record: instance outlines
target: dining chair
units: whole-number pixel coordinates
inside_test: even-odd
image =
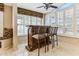
[[[50,27],[49,31],[51,39],[52,45],[52,49],[55,45],[55,41],[57,46],[58,46],[58,34],[57,36],[58,27]],[[55,38],[56,36],[56,40]]]
[[[40,41],[43,40],[44,40],[45,46],[45,53],[46,51],[46,35],[45,35],[47,28],[43,26],[36,28],[38,33],[32,36],[33,38],[37,39],[38,43],[37,41],[38,45],[38,57],[40,54]]]

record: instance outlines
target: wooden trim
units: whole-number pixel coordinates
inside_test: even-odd
[[[29,10],[23,8],[19,8],[18,6],[17,10],[19,14],[21,14],[33,16],[43,18],[43,13],[41,13]]]
[[[4,11],[4,4],[2,3],[0,3],[0,11]]]

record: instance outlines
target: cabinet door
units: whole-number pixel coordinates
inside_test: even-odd
[[[3,12],[0,11],[0,37],[3,37]]]

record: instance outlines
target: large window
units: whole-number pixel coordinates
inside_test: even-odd
[[[64,26],[63,28],[64,24],[64,11],[58,11],[57,16],[57,24],[59,28],[58,30],[58,34],[62,34],[64,30]]]
[[[45,18],[45,25],[52,25],[50,23],[50,19],[49,15],[46,15]]]
[[[42,25],[42,19],[38,17],[31,16],[31,25]]]
[[[58,20],[57,18],[58,22],[57,21],[59,28],[58,33],[67,34],[72,34],[73,36],[74,30],[75,26],[74,28],[75,23],[74,25],[75,21],[74,23],[75,20],[73,14],[74,16],[74,6],[70,6],[70,7],[60,10],[57,12],[58,16]]]
[[[58,14],[58,19],[57,17],[58,21],[58,26],[63,27],[64,23],[64,11],[59,11]]]
[[[55,15],[54,19],[51,20],[58,25],[59,26],[58,31],[59,34],[61,34],[61,33],[66,36],[77,37],[79,38],[79,3],[75,4],[73,4],[69,6],[64,9],[64,8],[56,11],[57,15]],[[45,17],[47,17],[45,20],[45,25],[51,25],[52,24],[50,19],[51,19],[50,15]],[[54,21],[55,18],[55,22]],[[55,13],[54,12],[54,14],[55,14]],[[56,19],[56,17],[57,17],[57,18]]]
[[[51,26],[56,25],[56,21],[55,14],[54,14],[50,16],[50,22]]]
[[[27,35],[28,27],[25,25],[30,25],[31,24],[30,20],[30,16],[26,15],[25,14],[23,18],[24,22],[24,27],[23,31],[24,29],[24,34]]]
[[[36,25],[36,22],[37,18],[33,16],[31,16],[31,25]]]
[[[71,8],[65,10],[65,32],[73,32],[73,7],[69,7]]]
[[[52,26],[56,24],[56,20],[55,13],[53,14],[54,13],[46,15],[45,20],[45,25],[47,25]]]
[[[27,23],[26,22],[25,19],[26,17],[24,15],[20,15],[21,14],[17,15],[17,24],[18,26],[17,26],[17,34],[19,36],[25,35],[25,28]],[[29,23],[29,22],[28,22]],[[26,23],[26,24],[25,23]]]
[[[73,11],[74,13],[73,7],[69,7],[71,8],[68,8],[64,10],[65,9],[61,10],[60,9],[57,13],[57,17],[58,15],[57,20],[58,20],[57,22],[58,28],[59,26],[58,33],[60,34],[67,33],[71,33],[72,35],[73,31],[73,13],[74,15]]]
[[[75,7],[75,15],[76,21],[75,19],[76,23],[76,32],[78,35],[79,31],[79,4],[76,4]]]
[[[38,25],[42,25],[42,18],[37,17],[36,20],[37,18],[36,24]]]
[[[18,36],[22,36],[27,35],[28,27],[25,25],[41,25],[42,23],[42,19],[38,17],[31,16],[19,14],[17,16],[17,34]]]

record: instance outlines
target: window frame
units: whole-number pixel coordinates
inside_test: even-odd
[[[40,18],[41,22],[40,20],[41,24],[39,25],[42,25],[42,21],[43,19],[42,18],[33,16],[25,15],[21,14],[17,14],[17,21],[19,17],[21,19],[23,20],[23,24],[18,24],[17,22],[17,36],[23,36],[28,35],[24,32],[26,32],[25,29],[26,31],[25,26],[30,25],[37,25],[37,22],[38,18]],[[23,33],[25,33],[21,35],[19,34],[18,33],[18,27],[19,25],[23,25]],[[36,24],[32,24],[32,20],[35,20],[33,19],[31,18],[33,17],[37,18],[36,19],[35,23],[36,21]],[[27,25],[25,22],[27,16],[29,20],[29,23]]]

